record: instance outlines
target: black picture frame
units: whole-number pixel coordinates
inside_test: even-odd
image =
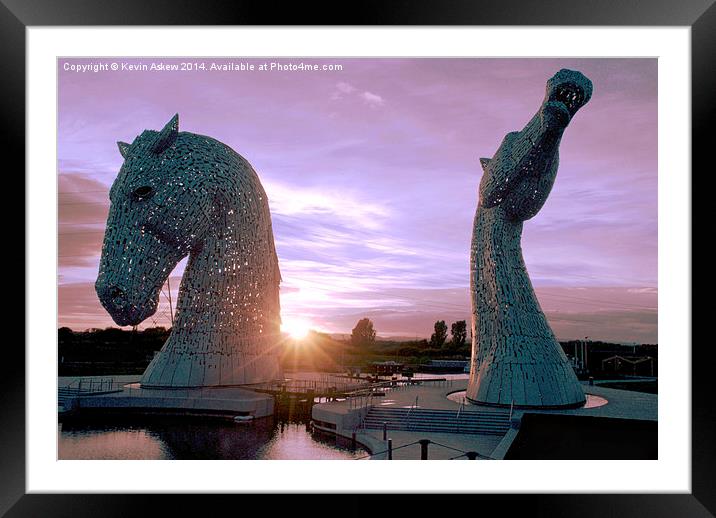
[[[31,26],[194,25],[434,25],[690,26],[692,55],[692,170],[712,170],[713,128],[716,100],[716,0],[469,0],[428,1],[419,0],[307,3],[234,0],[226,3],[216,0],[0,0],[0,50],[3,74],[0,84],[5,149],[22,150],[25,137],[25,29]],[[480,507],[489,503],[530,516],[714,516],[716,505],[715,405],[708,384],[714,364],[713,343],[683,344],[685,351],[692,350],[692,493],[670,494],[469,495],[473,503],[478,497]],[[21,347],[4,347],[6,369],[0,431],[0,514],[10,517],[27,516],[120,516],[153,514],[153,504],[161,504],[163,516],[190,511],[195,504],[206,506],[206,496],[197,500],[177,495],[87,495],[25,494],[25,355]],[[340,513],[365,514],[372,506],[358,494],[341,498]],[[275,498],[270,504],[246,501],[247,495],[241,495],[241,505],[247,513],[256,505],[274,513],[278,511]],[[286,505],[294,512],[301,507],[315,510],[316,501],[306,507],[304,496],[295,495]],[[211,506],[238,505],[236,496],[214,496]],[[14,153],[21,158],[18,167],[24,168],[24,154]],[[412,495],[417,510],[420,496]]]

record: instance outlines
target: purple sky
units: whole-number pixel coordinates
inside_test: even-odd
[[[257,170],[269,197],[275,238],[283,277],[281,300],[284,319],[301,319],[326,332],[349,333],[357,320],[368,315],[381,335],[428,337],[435,320],[469,320],[468,267],[470,236],[481,172],[479,157],[491,157],[507,132],[521,129],[541,104],[546,80],[561,67],[580,70],[594,82],[593,99],[575,117],[562,140],[559,173],[551,196],[539,214],[524,225],[523,246],[525,260],[540,301],[558,337],[657,342],[657,63],[656,59],[282,59],[272,61],[342,64],[342,71],[247,72],[63,71],[64,63],[84,64],[101,60],[82,59],[60,60],[58,152],[59,188],[59,325],[79,329],[114,325],[93,292],[108,205],[108,190],[122,163],[115,141],[130,142],[145,129],[159,129],[178,111],[181,130],[212,136],[245,156]],[[170,325],[165,302],[146,325]],[[234,60],[203,59],[205,63],[253,62],[257,66],[272,59]],[[176,292],[184,263],[171,276],[172,291]],[[146,59],[114,59],[117,63],[152,63]],[[178,64],[182,59],[153,60]]]

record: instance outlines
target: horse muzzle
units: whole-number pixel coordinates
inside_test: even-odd
[[[567,111],[571,119],[577,111],[589,101],[592,95],[593,89],[593,83],[585,76],[579,72],[566,69],[562,69],[547,81],[547,91],[545,101],[545,105],[554,104],[561,104]]]
[[[98,297],[102,305],[110,315],[116,324],[120,326],[137,325],[155,313],[158,305],[159,297],[158,292],[144,302],[133,301],[124,288],[114,284],[106,284],[98,282],[95,286]]]

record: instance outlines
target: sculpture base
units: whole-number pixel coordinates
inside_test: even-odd
[[[488,407],[499,408],[510,408],[522,410],[529,409],[552,410],[581,408],[586,404],[586,400],[579,402],[562,405],[541,405],[505,404],[485,402],[477,401],[467,397],[466,398],[471,404]]]
[[[549,339],[532,339],[516,339],[506,340],[506,346],[490,348],[485,355],[490,361],[483,361],[480,366],[473,365],[467,390],[466,397],[477,404],[503,407],[549,409],[577,408],[585,404],[586,400],[583,389],[572,367],[556,341]]]
[[[133,384],[125,386],[120,390],[111,393],[80,396],[78,404],[79,409],[86,409],[110,411],[126,411],[144,413],[168,413],[184,415],[249,416],[256,418],[271,416],[274,410],[274,401],[271,396],[236,387],[175,389],[169,388],[152,388]]]
[[[186,353],[178,353],[173,349],[177,346],[167,343],[150,363],[140,380],[142,387],[156,389],[176,389],[236,387],[268,382],[283,378],[278,356],[274,354],[247,354],[243,353],[225,354],[215,351],[208,351],[200,354]]]

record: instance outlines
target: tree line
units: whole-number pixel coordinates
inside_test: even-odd
[[[443,320],[436,321],[430,339],[402,340],[379,339],[373,322],[368,318],[362,318],[355,326],[349,340],[340,340],[328,334],[312,332],[298,344],[293,340],[285,340],[280,343],[281,362],[285,369],[335,372],[348,365],[363,366],[375,361],[391,360],[418,365],[427,363],[433,359],[470,359],[471,345],[467,339],[467,326],[465,320],[453,322],[450,326]],[[60,376],[89,375],[141,374],[154,355],[164,343],[172,330],[161,327],[130,331],[117,328],[93,329],[77,331],[64,327],[58,330],[58,367]],[[657,368],[658,353],[657,344],[636,344],[628,346],[595,340],[588,343],[588,363],[591,374],[601,370],[603,360],[616,355],[628,357],[650,356],[654,358],[654,374]],[[567,355],[574,356],[574,349],[582,341],[562,341],[561,345]],[[651,368],[651,362],[646,362],[633,369],[638,374]],[[605,369],[614,377],[614,362],[607,364]]]
[[[460,320],[452,323],[450,330],[452,338],[448,342],[448,326],[444,320],[437,320],[434,325],[434,332],[430,337],[429,345],[434,348],[440,348],[448,345],[452,348],[460,348],[465,345],[467,336],[467,326],[465,320]],[[376,340],[376,333],[373,322],[368,318],[364,318],[358,321],[351,334],[351,343],[356,346],[370,346],[374,344]]]

